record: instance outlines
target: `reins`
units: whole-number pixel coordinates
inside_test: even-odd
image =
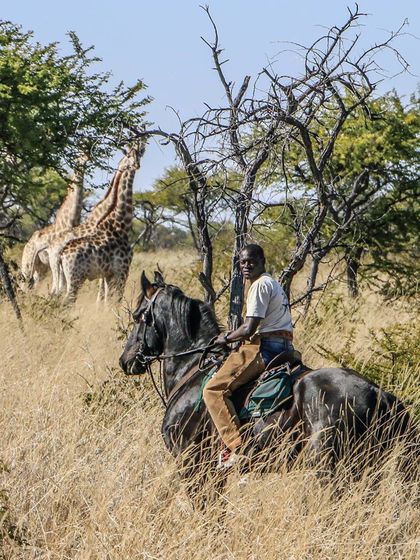
[[[142,358],[145,359],[150,363],[156,360],[160,361],[161,360],[170,359],[172,358],[195,354],[195,353],[206,352],[206,355],[212,348],[218,345],[212,344],[205,346],[198,347],[190,350],[172,354],[164,354],[145,356]],[[140,350],[137,354],[141,354]]]
[[[163,395],[163,391],[159,389],[154,377],[153,372],[151,368],[151,363],[150,361],[147,365],[146,363],[146,369],[150,376],[152,380],[152,383],[156,392],[158,395],[165,409],[166,407],[167,409],[167,403]],[[161,386],[162,384],[162,374],[160,369],[160,374]]]
[[[186,351],[178,353],[167,355],[143,356],[143,359],[147,357],[146,369],[152,379],[152,383],[164,407],[167,408],[167,404],[181,387],[183,387],[191,378],[196,372],[203,371],[204,366],[203,361],[203,357],[207,355],[216,345],[212,342],[211,344]],[[196,353],[202,353],[198,366],[192,368],[188,374],[181,378],[169,395],[167,400],[165,400],[162,389],[159,389],[154,376],[151,366],[153,361],[158,361],[160,366],[160,377],[161,381],[160,384],[162,387],[162,372],[161,365],[164,360],[176,357],[195,354]]]

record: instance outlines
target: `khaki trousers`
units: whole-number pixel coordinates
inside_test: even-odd
[[[230,398],[234,390],[259,376],[266,368],[260,352],[260,338],[254,335],[250,341],[244,344],[230,355],[222,366],[204,387],[203,396],[206,406],[221,438],[228,448],[232,451],[241,445],[240,423],[232,402]]]

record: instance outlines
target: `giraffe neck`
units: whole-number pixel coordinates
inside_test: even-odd
[[[97,203],[89,215],[86,219],[84,223],[88,225],[96,225],[104,219],[110,212],[115,206],[117,197],[117,191],[118,183],[121,173],[118,169],[110,184],[104,197],[101,201]]]
[[[78,225],[80,222],[83,198],[83,180],[84,174],[82,170],[78,172],[75,172],[68,187],[66,197],[64,201],[57,212],[54,223],[55,229],[62,230],[72,228]]]
[[[106,218],[102,223],[108,227],[111,226],[112,231],[124,232],[124,233],[128,234],[131,228],[133,215],[133,199],[132,195],[133,189],[133,185],[136,169],[131,167],[122,172],[117,183],[117,195],[114,207]]]

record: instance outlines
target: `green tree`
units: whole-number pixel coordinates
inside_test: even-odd
[[[337,256],[345,258],[349,293],[353,296],[358,294],[358,274],[384,289],[385,293],[413,293],[416,289],[416,267],[419,237],[418,222],[419,161],[418,141],[420,130],[420,100],[413,95],[407,107],[394,91],[368,102],[365,108],[357,110],[348,118],[338,139],[328,169],[334,189],[335,208],[340,208],[336,216],[332,211],[325,222],[312,251],[312,258],[318,260],[334,249],[338,249]],[[354,184],[359,177],[363,177],[362,185],[354,211],[354,217],[336,238],[334,244],[327,243],[334,234],[339,215],[346,211],[346,201],[352,200]],[[287,163],[290,176],[306,188],[303,198],[311,196],[311,183],[304,170],[299,164],[299,149],[292,160]],[[328,132],[321,129],[317,132],[321,137]]]
[[[142,221],[146,223],[146,229],[149,229],[150,235],[146,234],[145,239],[150,238],[151,230],[164,220],[171,222],[176,226],[188,229],[195,247],[200,254],[199,234],[197,225],[194,195],[190,188],[189,177],[185,170],[175,165],[166,169],[163,175],[155,181],[150,190],[135,195],[135,202],[143,211]],[[231,172],[228,176],[222,178],[216,174],[208,176],[206,197],[204,203],[211,239],[217,236],[226,220],[228,205],[220,195],[221,190],[227,187],[232,191],[238,188],[238,176]]]
[[[1,207],[0,226],[6,235],[11,222],[20,215],[20,209],[31,209],[30,201],[37,186],[33,181],[34,167],[40,174],[47,169],[53,169],[63,176],[68,168],[73,169],[79,152],[88,150],[91,158],[91,167],[97,166],[104,167],[114,148],[128,140],[121,123],[140,125],[144,119],[144,107],[149,99],[137,99],[144,86],[140,79],[130,88],[121,83],[114,88],[110,86],[111,74],[102,72],[94,73],[94,66],[101,60],[92,55],[93,47],[83,48],[75,33],[69,33],[72,54],[60,56],[58,42],[44,46],[34,41],[32,32],[23,32],[21,28],[9,22],[1,21],[0,26],[0,196]]]
[[[61,56],[59,43],[42,45],[35,41],[32,32],[25,32],[18,26],[6,21],[0,21],[0,235],[0,250],[6,241],[15,239],[17,226],[24,213],[34,213],[40,219],[37,190],[51,195],[51,184],[47,174],[40,182],[35,176],[54,171],[63,177],[69,168],[73,170],[80,152],[89,152],[91,169],[99,167],[106,168],[108,159],[115,149],[129,140],[128,126],[142,126],[144,122],[144,107],[150,100],[139,95],[145,87],[141,80],[127,88],[123,82],[111,87],[111,74],[107,72],[95,72],[95,65],[101,60],[93,55],[93,47],[84,48],[75,33],[69,32],[70,54]],[[57,180],[57,193],[63,187]]]
[[[368,119],[362,114],[357,114],[348,124],[337,146],[335,169],[345,187],[356,174],[365,170],[367,174],[367,191],[375,194],[361,206],[359,216],[344,239],[349,293],[354,297],[358,292],[358,273],[367,280],[376,284],[387,295],[398,293],[408,295],[415,292],[417,287],[416,277],[419,241],[418,203],[420,160],[418,142],[420,131],[420,100],[413,95],[408,106],[404,106],[398,95],[394,91],[377,99],[369,105],[372,118]]]

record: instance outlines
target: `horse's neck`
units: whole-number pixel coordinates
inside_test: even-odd
[[[171,358],[165,361],[164,368],[164,383],[166,395],[167,397],[173,389],[193,368],[197,366],[202,352],[200,351],[195,354]],[[193,346],[189,346],[181,349],[166,349],[165,354],[171,354],[171,355],[188,351],[194,348],[200,348],[206,346],[210,341],[213,335],[209,334],[199,338]]]
[[[190,356],[186,356],[168,359],[164,366],[164,383],[166,395],[167,396],[171,393],[173,389],[194,367],[198,365],[200,354],[198,353]]]
[[[168,395],[179,382],[182,378],[186,376],[191,369],[198,364],[202,351],[187,355],[178,355],[194,349],[204,348],[209,344],[213,337],[219,333],[219,328],[214,317],[209,315],[209,311],[199,303],[199,309],[194,309],[200,313],[200,321],[196,325],[192,336],[186,334],[184,326],[177,320],[170,321],[166,326],[166,335],[164,345],[164,354],[169,355],[176,355],[173,358],[165,359],[164,364],[164,380],[165,390]],[[171,316],[170,309],[164,310],[167,316]]]

